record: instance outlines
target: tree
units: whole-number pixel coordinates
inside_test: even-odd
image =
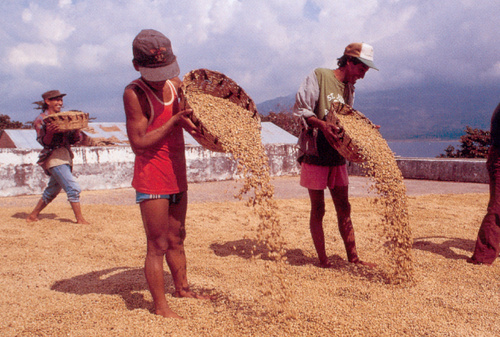
[[[267,121],[271,122],[280,127],[286,131],[297,137],[299,136],[300,132],[300,126],[298,122],[294,119],[293,114],[290,107],[289,109],[284,109],[277,113],[271,111],[267,116],[261,116],[261,121],[265,122]]]
[[[0,114],[0,136],[3,132],[3,130],[8,129],[23,129],[30,128],[30,126],[18,121],[11,121],[11,120],[10,116],[6,115]]]
[[[0,114],[0,129],[19,129],[24,127],[24,125],[22,122],[16,121],[11,121],[11,120],[10,116]]]
[[[460,147],[462,149],[455,149],[454,146],[449,146],[445,150],[445,154],[442,154],[438,157],[443,158],[486,158],[489,148],[491,140],[491,136],[489,131],[482,130],[476,128],[474,129],[469,126],[466,126],[465,131],[465,135],[461,136],[460,139],[461,144]]]

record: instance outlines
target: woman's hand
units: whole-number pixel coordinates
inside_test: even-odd
[[[46,134],[54,135],[55,133],[59,133],[61,132],[59,126],[59,125],[53,123],[50,123],[46,124]]]

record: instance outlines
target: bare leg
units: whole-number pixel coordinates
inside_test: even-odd
[[[31,213],[26,219],[27,222],[35,222],[39,220],[38,217],[40,213],[47,205],[43,200],[44,199],[40,198],[37,204]]]
[[[77,223],[80,224],[90,224],[84,218],[81,210],[81,206],[79,202],[70,202],[72,208],[76,218]]]
[[[187,264],[184,246],[184,241],[186,237],[185,222],[188,200],[187,192],[186,191],[178,204],[170,204],[169,219],[169,247],[166,254],[166,261],[172,274],[175,290],[174,296],[179,297],[185,297],[201,299],[209,299],[209,297],[200,295],[195,293],[190,290],[187,279]]]
[[[142,216],[147,238],[147,251],[144,270],[146,278],[153,300],[156,314],[166,317],[175,318],[182,318],[171,309],[168,304],[165,295],[164,283],[163,264],[164,256],[169,248],[168,236],[169,230],[169,200],[165,199],[159,199],[157,200],[151,200],[143,201],[140,205]]]
[[[327,256],[325,246],[325,240],[323,226],[323,218],[325,213],[324,190],[314,190],[308,189],[311,204],[310,219],[310,231],[315,248],[320,262],[320,266],[324,268],[331,267],[331,264]]]
[[[198,295],[192,292],[189,288],[187,279],[186,262],[186,257],[184,248],[185,230],[185,219],[187,207],[187,193],[185,193],[178,204],[169,204],[168,199],[149,200],[141,203],[141,211],[147,237],[147,252],[145,264],[145,273],[149,288],[152,295],[155,306],[155,313],[165,317],[182,318],[169,307],[165,295],[163,271],[163,258],[165,257],[173,278],[175,289],[174,295],[178,297],[187,297],[204,299],[208,297]]]
[[[361,261],[358,256],[356,247],[354,230],[351,218],[351,206],[348,197],[348,186],[338,186],[330,190],[330,191],[337,214],[338,225],[339,231],[343,240],[349,262],[357,264],[365,265],[369,267],[374,267],[377,265],[372,263]]]

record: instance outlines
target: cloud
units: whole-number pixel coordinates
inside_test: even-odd
[[[79,47],[75,55],[74,59],[74,63],[82,70],[86,70],[91,71],[95,70],[102,69],[103,62],[109,54],[109,50],[105,46],[99,45],[94,45],[86,44]]]
[[[0,77],[4,88],[13,94],[7,102],[0,103],[0,111],[10,111],[21,115],[27,97],[39,96],[40,88],[57,87],[72,90],[68,95],[85,98],[92,97],[88,105],[105,106],[117,116],[122,114],[120,96],[124,86],[138,75],[132,67],[132,39],[143,28],[153,28],[165,33],[171,40],[183,74],[198,68],[207,68],[223,72],[241,85],[256,102],[294,93],[306,75],[316,67],[333,67],[347,44],[354,41],[363,41],[374,45],[376,63],[381,72],[370,71],[356,88],[373,91],[434,81],[469,84],[481,82],[499,85],[498,43],[499,33],[495,25],[500,6],[497,0],[441,0],[438,7],[431,1],[418,2],[401,0],[359,0],[355,1],[327,0],[196,0],[175,2],[164,0],[48,0],[43,2],[27,1],[7,1],[0,5],[5,18],[0,24],[0,55]]]
[[[33,64],[37,64],[43,66],[57,66],[60,64],[59,61],[58,52],[56,46],[48,44],[28,44],[25,43],[17,45],[10,50],[8,60],[13,67],[18,68],[23,68],[29,65]]]
[[[35,32],[39,40],[56,43],[61,42],[69,38],[76,28],[69,24],[60,16],[64,14],[63,12],[55,12],[41,7],[36,4],[30,4],[29,8],[23,9],[21,16],[24,23],[32,27],[32,31]]]
[[[500,61],[498,61],[489,69],[487,69],[485,73],[484,72],[483,77],[488,78],[492,78],[497,80],[500,79]]]
[[[61,66],[61,56],[64,55],[64,48],[60,48],[60,44],[69,38],[76,28],[69,24],[56,13],[45,9],[35,4],[31,3],[28,8],[22,10],[20,16],[25,29],[30,32],[29,36],[22,36],[27,42],[16,43],[7,47],[6,53],[8,54],[7,61],[13,70],[22,72],[27,67],[31,65],[35,65],[51,67]]]

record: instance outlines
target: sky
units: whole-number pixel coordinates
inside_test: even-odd
[[[370,70],[356,86],[358,91],[376,91],[433,83],[500,86],[500,30],[498,24],[500,0],[343,0],[185,0],[181,1],[159,0],[0,0],[2,19],[0,23],[0,113],[22,122],[32,121],[39,112],[32,103],[40,99],[43,92],[54,89],[66,93],[63,110],[80,110],[89,113],[95,122],[125,122],[122,97],[125,86],[140,75],[132,67],[132,40],[143,29],[157,29],[169,38],[181,69],[181,77],[193,69],[205,68],[221,72],[239,84],[256,103],[295,93],[302,81],[315,67],[335,68],[337,59],[350,42],[364,42],[374,46],[374,61],[380,71]]]

